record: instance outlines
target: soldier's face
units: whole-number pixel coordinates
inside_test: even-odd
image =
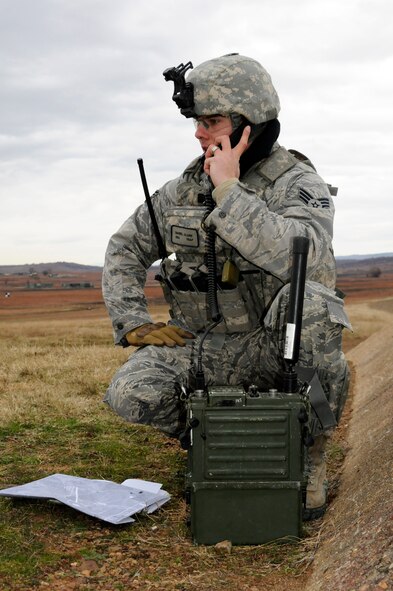
[[[194,120],[196,128],[195,136],[199,141],[204,153],[210,144],[217,144],[216,140],[221,136],[226,135],[230,136],[233,130],[232,127],[232,123],[230,117],[218,115],[212,115],[214,116],[202,117]]]

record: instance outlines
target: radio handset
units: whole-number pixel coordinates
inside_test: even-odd
[[[244,129],[249,125],[250,125],[247,121],[243,121],[233,132],[230,136],[230,143],[232,148],[234,148],[239,142],[242,136]]]

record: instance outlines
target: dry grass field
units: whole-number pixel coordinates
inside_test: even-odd
[[[41,589],[68,591],[113,590],[212,591],[223,589],[238,591],[300,590],[305,588],[323,530],[323,520],[305,527],[303,538],[296,544],[237,547],[229,554],[219,552],[213,547],[195,547],[191,542],[186,524],[186,506],[182,496],[185,454],[176,443],[147,427],[129,425],[114,415],[101,401],[111,376],[130,352],[113,347],[111,330],[99,289],[71,290],[23,291],[17,289],[0,301],[0,488],[27,482],[56,473],[119,481],[132,477],[161,482],[172,496],[171,501],[155,514],[139,517],[134,525],[110,526],[58,504],[45,501],[15,501],[0,497],[0,590],[5,591],[23,591]],[[346,336],[345,345],[348,350],[380,327],[392,310],[393,280],[382,282],[382,278],[370,280],[366,289],[348,289],[348,306],[355,332]],[[350,414],[350,401],[345,417],[330,447],[330,498],[338,493],[341,465],[346,452],[346,429]],[[166,319],[166,308],[152,297],[158,293],[151,291],[151,312],[156,319]]]

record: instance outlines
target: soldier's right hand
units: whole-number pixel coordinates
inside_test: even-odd
[[[193,334],[177,326],[171,325],[167,325],[162,322],[154,324],[153,323],[143,325],[127,333],[126,338],[129,344],[136,347],[145,345],[166,346],[173,347],[177,345],[182,346],[186,345],[185,339],[194,338]]]

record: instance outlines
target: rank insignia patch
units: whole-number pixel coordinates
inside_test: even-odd
[[[299,188],[299,198],[307,205],[311,207],[317,208],[321,207],[322,208],[330,208],[330,203],[329,198],[323,197],[318,199],[313,196],[309,193],[303,188]]]

